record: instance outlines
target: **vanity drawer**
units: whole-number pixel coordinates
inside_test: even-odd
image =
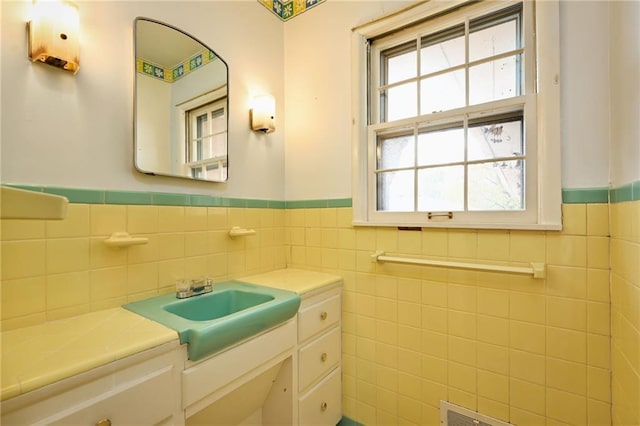
[[[340,362],[341,356],[341,330],[339,326],[335,328],[306,346],[299,350],[299,389],[302,393],[306,388]]]
[[[298,341],[301,342],[339,322],[341,315],[341,310],[340,295],[336,295],[327,299],[303,309],[298,314],[299,325],[298,332]]]
[[[342,416],[341,395],[341,369],[337,368],[306,395],[300,399],[299,406],[299,415],[300,425],[310,426],[323,425],[332,426],[337,424],[340,420]]]

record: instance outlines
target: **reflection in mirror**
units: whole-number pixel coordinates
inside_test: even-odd
[[[135,22],[136,83],[135,88],[135,166],[142,173],[173,176],[213,181],[226,181],[228,173],[228,69],[226,63],[210,48],[178,29],[146,18],[138,18]]]

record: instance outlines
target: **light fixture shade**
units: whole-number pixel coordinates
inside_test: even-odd
[[[251,116],[251,126],[253,130],[265,133],[270,133],[275,131],[275,99],[270,95],[263,95],[254,98],[252,103]]]
[[[63,0],[39,0],[34,6],[32,20],[28,23],[29,57],[32,61],[40,61],[59,68],[77,73],[79,66],[79,17],[77,5]]]

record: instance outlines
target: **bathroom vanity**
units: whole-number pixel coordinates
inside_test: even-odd
[[[286,269],[238,279],[245,282],[297,292],[302,300],[298,313],[288,321],[202,359],[189,361],[185,345],[180,345],[176,332],[131,312],[117,308],[3,333],[1,424],[6,425],[47,424],[80,424],[105,426],[123,424],[197,425],[201,424],[336,425],[341,417],[341,298],[342,280],[332,275],[292,269]]]

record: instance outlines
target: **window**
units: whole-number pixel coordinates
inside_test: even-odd
[[[191,170],[191,176],[195,178],[222,180],[227,180],[227,125],[226,98],[186,111],[185,116],[187,133],[186,156],[186,164]]]
[[[354,224],[391,225],[532,228],[558,229],[560,222],[560,197],[557,59],[558,46],[557,31],[535,38],[533,30],[557,25],[557,4],[548,1],[543,5],[530,1],[491,2],[449,2],[429,2],[355,30],[355,41],[359,47],[354,76],[359,123],[353,137],[357,155],[354,177]]]

